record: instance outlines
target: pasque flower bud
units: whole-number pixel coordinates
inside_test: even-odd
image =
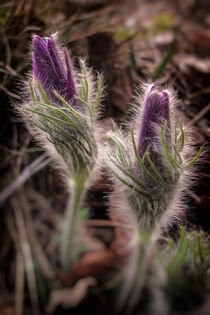
[[[129,128],[127,123],[123,129],[115,127],[114,131],[108,135],[109,143],[109,147],[107,161],[107,165],[113,176],[113,180],[115,183],[115,188],[111,196],[111,208],[124,224],[128,224],[132,227],[134,232],[127,235],[127,242],[128,260],[124,269],[125,276],[119,295],[119,303],[120,307],[127,305],[128,314],[137,301],[144,282],[145,270],[146,262],[149,256],[149,252],[152,247],[148,245],[152,239],[152,235],[159,232],[161,227],[167,228],[184,208],[184,195],[185,191],[188,186],[188,177],[193,178],[189,168],[199,156],[201,151],[192,159],[192,149],[187,142],[185,128],[180,119],[180,114],[176,108],[176,101],[174,93],[171,89],[159,92],[155,85],[145,86],[145,94],[137,97],[135,104],[132,108],[133,120],[129,121]]]
[[[165,119],[169,126],[169,101],[167,92],[163,91],[164,92],[158,92],[157,87],[153,85],[150,90],[146,97],[143,111],[143,117],[141,122],[140,137],[139,136],[138,150],[139,156],[142,158],[149,145],[151,151],[158,151],[157,134],[157,126],[163,127]]]
[[[98,105],[100,101],[101,85],[101,78],[98,76],[98,87],[97,82],[83,60],[80,60],[80,70],[74,70],[72,66],[68,51],[61,46],[58,41],[57,34],[54,34],[49,37],[42,38],[37,35],[33,35],[32,46],[32,75],[29,84],[31,93],[28,96],[27,102],[21,107],[18,110],[23,117],[31,131],[39,142],[49,151],[53,158],[60,165],[62,165],[73,178],[82,172],[89,174],[95,164],[95,160],[97,155],[97,146],[95,140],[95,127],[97,123],[97,119]]]
[[[22,106],[18,106],[18,111],[33,135],[36,139],[48,152],[51,157],[63,170],[66,175],[67,183],[69,190],[71,190],[71,198],[67,204],[67,208],[65,213],[64,226],[62,233],[61,250],[61,262],[64,268],[69,268],[69,265],[72,261],[72,250],[74,243],[75,235],[75,231],[78,221],[78,213],[81,207],[85,193],[91,179],[93,170],[97,169],[96,164],[98,153],[98,144],[96,141],[98,126],[98,106],[100,102],[102,87],[100,75],[96,81],[95,79],[83,60],[80,60],[80,70],[73,71],[68,53],[58,42],[56,33],[50,37],[42,38],[36,35],[33,36],[32,47],[32,66],[33,70],[29,84],[28,92],[25,96],[26,102]]]
[[[145,91],[144,95],[137,98],[138,105],[134,105],[134,119],[130,123],[130,128],[131,134],[127,134],[122,130],[116,128],[114,132],[110,133],[109,138],[111,142],[108,153],[108,167],[113,174],[116,180],[116,184],[126,193],[129,205],[136,215],[139,222],[139,226],[150,229],[164,221],[169,223],[173,217],[177,217],[180,203],[184,190],[187,186],[187,179],[189,172],[185,170],[196,160],[200,153],[190,161],[192,151],[186,143],[187,139],[184,127],[179,117],[179,113],[176,108],[176,100],[172,89],[160,91],[153,85],[145,86]]]
[[[55,95],[54,91],[58,92],[67,102],[73,102],[76,100],[74,98],[76,93],[74,80],[69,58],[66,50],[63,51],[57,47],[55,35],[50,37],[42,38],[34,34],[32,44],[32,56],[33,74],[35,79],[40,83],[48,98],[52,101],[57,103],[60,102]]]
[[[138,145],[137,148],[139,158],[143,160],[141,161],[150,172],[155,172],[159,180],[163,179],[167,180],[165,171],[164,166],[164,155],[162,141],[164,140],[168,148],[171,149],[172,146],[170,134],[170,128],[169,105],[169,96],[168,92],[164,91],[159,92],[156,86],[152,85],[149,90],[146,94],[142,108],[140,123],[139,135],[136,135]],[[145,181],[148,187],[152,188],[153,184],[151,181],[152,176],[148,176],[148,172],[145,176]],[[164,139],[162,139],[162,131],[164,128],[165,125],[165,132]],[[139,168],[138,161],[136,161],[137,169]],[[145,170],[141,169],[141,173]]]

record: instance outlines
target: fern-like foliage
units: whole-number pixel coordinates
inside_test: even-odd
[[[189,309],[199,305],[205,296],[209,292],[210,286],[208,272],[210,265],[210,245],[209,238],[202,232],[186,232],[183,227],[181,229],[180,237],[177,245],[171,240],[166,248],[160,253],[158,258],[160,265],[165,271],[166,275],[166,279],[164,284],[162,284],[166,295],[172,302],[172,309]]]

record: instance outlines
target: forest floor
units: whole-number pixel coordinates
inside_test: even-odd
[[[71,306],[70,314],[84,314],[88,306],[93,314],[107,314],[111,311],[107,303],[108,295],[103,293],[103,284],[96,293],[93,278],[89,278],[92,289],[89,297],[82,298],[82,294],[74,295],[74,301],[69,301],[69,291],[61,291],[62,299],[59,294],[60,282],[67,288],[77,281],[54,270],[55,259],[53,255],[56,250],[59,239],[60,224],[68,194],[58,170],[51,166],[46,155],[18,119],[11,103],[22,103],[23,97],[19,90],[22,83],[31,67],[30,50],[32,34],[44,36],[57,32],[70,50],[73,58],[86,57],[89,65],[103,74],[106,85],[106,93],[104,101],[104,123],[109,124],[109,117],[118,122],[126,111],[138,85],[145,82],[154,82],[161,87],[170,86],[174,88],[180,101],[178,106],[193,130],[194,146],[198,149],[202,144],[206,148],[196,173],[196,180],[194,190],[189,192],[187,213],[183,217],[183,224],[197,231],[204,230],[207,234],[210,228],[209,197],[210,186],[209,179],[209,159],[208,144],[210,132],[209,121],[210,99],[210,5],[208,1],[182,0],[167,1],[127,0],[122,1],[96,0],[51,1],[47,0],[3,0],[0,4],[0,97],[1,109],[0,122],[1,126],[0,139],[1,169],[0,202],[2,210],[0,225],[1,244],[0,251],[0,315],[39,313],[45,313],[46,303],[50,314],[67,314]],[[112,188],[101,178],[89,194],[88,203],[92,210],[92,215],[87,222],[89,228],[104,246],[103,256],[96,259],[108,261],[107,252],[115,239],[116,231],[105,209],[104,197]],[[209,303],[206,298],[205,306],[196,313],[206,315]],[[114,256],[110,256],[111,262],[104,267],[108,275]],[[49,291],[55,287],[53,296],[49,301]],[[59,307],[60,303],[68,309]]]

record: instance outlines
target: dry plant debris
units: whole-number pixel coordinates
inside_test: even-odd
[[[63,314],[60,305],[73,308],[69,311],[76,314],[89,306],[93,313],[109,314],[110,310],[108,299],[109,293],[120,281],[116,276],[109,280],[109,274],[122,264],[124,259],[123,254],[116,250],[123,239],[122,224],[116,221],[112,212],[107,212],[107,196],[113,188],[107,179],[99,179],[90,190],[87,203],[91,208],[91,216],[85,223],[86,229],[93,234],[93,246],[97,246],[97,251],[83,256],[77,261],[69,274],[63,274],[56,266],[61,216],[68,196],[60,171],[49,167],[45,154],[34,143],[12,109],[11,103],[22,99],[17,87],[24,78],[30,66],[29,55],[32,33],[48,36],[57,30],[72,51],[72,56],[87,56],[89,64],[103,72],[107,84],[104,117],[109,127],[109,116],[119,122],[123,113],[127,110],[135,86],[144,81],[156,80],[157,84],[163,86],[168,83],[176,89],[182,101],[180,109],[194,130],[197,147],[209,142],[209,129],[210,91],[209,84],[210,22],[209,5],[208,1],[152,1],[87,1],[11,0],[3,0],[0,5],[0,54],[1,142],[1,182],[0,199],[2,211],[2,217],[0,225],[1,237],[0,263],[1,291],[0,314],[41,314],[46,312],[58,314]],[[209,154],[205,152],[198,174],[198,184],[193,193],[189,193],[190,203],[188,215],[183,217],[183,223],[189,228],[209,230],[210,225],[209,204]],[[192,314],[207,314],[209,305],[207,300],[191,309]],[[165,248],[171,235],[166,235],[166,241],[160,240]],[[77,301],[67,299],[71,292]],[[144,300],[139,305],[139,310],[144,310]],[[176,225],[171,232],[175,236]],[[108,279],[102,281],[104,274]]]

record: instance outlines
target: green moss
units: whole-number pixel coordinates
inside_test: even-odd
[[[171,28],[172,26],[173,28],[173,17],[168,13],[163,13],[165,14],[158,15],[154,20],[154,24],[155,28],[156,28],[160,31],[163,31]]]
[[[131,29],[127,28],[124,28],[117,30],[113,35],[114,40],[122,42],[120,41],[123,41],[127,40],[131,38],[135,35],[135,31]]]
[[[0,24],[3,24],[5,21],[6,17],[6,13],[4,9],[0,9]]]

